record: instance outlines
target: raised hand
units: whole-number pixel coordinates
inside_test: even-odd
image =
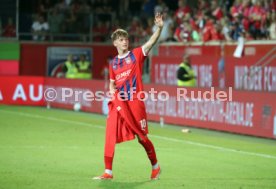
[[[159,12],[158,11],[155,15],[155,21],[154,19],[155,25],[156,27],[157,25],[157,28],[154,32],[150,38],[142,47],[145,54],[148,54],[149,52],[153,46],[157,41],[160,36],[161,33],[163,28],[164,23],[163,20],[163,15]]]
[[[164,24],[163,21],[163,15],[159,12],[158,11],[155,15],[155,20],[154,21],[156,26],[159,26],[157,27],[162,28]]]

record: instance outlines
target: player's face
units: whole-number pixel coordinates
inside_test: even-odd
[[[129,42],[128,38],[124,37],[120,37],[114,41],[114,46],[118,48],[118,49],[122,51],[126,51],[128,50]]]

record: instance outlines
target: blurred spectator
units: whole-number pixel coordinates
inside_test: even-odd
[[[204,27],[202,37],[203,37],[203,41],[206,42],[212,40],[222,40],[223,38],[223,36],[221,32],[221,28],[220,24],[215,22],[215,18],[208,18]]]
[[[193,28],[192,27],[192,32],[191,36],[192,34],[192,40],[196,42],[202,41],[201,40],[201,36],[197,29]]]
[[[236,17],[240,15],[241,13],[242,15],[242,0],[235,0],[234,3],[234,4],[230,9],[230,13],[232,17]]]
[[[65,32],[71,34],[76,33],[77,28],[76,27],[76,18],[77,20],[75,12],[72,10],[68,12],[67,11],[65,18],[66,16],[65,23]]]
[[[245,31],[249,31],[250,23],[249,17],[250,15],[250,9],[251,3],[250,5],[250,0],[243,0],[242,6],[241,10],[242,8],[242,12],[236,16],[234,17],[239,18],[239,23],[241,20],[244,29]]]
[[[16,37],[16,27],[13,22],[13,20],[10,16],[8,19],[8,22],[6,26],[4,26],[2,35],[5,37]]]
[[[276,39],[276,14],[274,11],[271,15],[271,23],[269,29],[270,39]]]
[[[107,24],[103,23],[102,21],[98,21],[97,23],[96,21],[96,27],[93,27],[92,34],[93,32],[93,42],[104,42],[106,39],[107,33],[108,35],[109,28],[107,28]]]
[[[211,8],[212,16],[213,16],[218,20],[220,20],[223,16],[223,12],[220,6],[218,5],[217,0],[212,0],[211,3]]]
[[[221,31],[223,35],[223,38],[227,41],[232,41],[232,39],[230,35],[230,30],[229,26],[230,20],[229,21],[228,17],[225,16],[225,17],[220,20],[220,23],[222,27],[222,31]]]
[[[206,19],[207,13],[209,9],[208,3],[204,0],[198,0],[197,8],[198,9],[194,10],[194,16],[193,14],[194,21],[200,31],[202,31],[206,22]]]
[[[221,1],[219,2],[223,2],[223,9],[224,13],[227,13],[228,14],[233,2],[233,0],[223,0],[225,1]]]
[[[70,10],[74,12],[74,14],[78,14],[80,10],[80,5],[81,7],[79,0],[73,0],[72,2],[71,0],[70,6]]]
[[[114,32],[115,30],[121,28],[120,25],[120,21],[117,19],[116,18],[113,22],[113,24],[112,24],[110,33]]]
[[[107,21],[111,21],[112,19],[113,8],[111,7],[112,3],[108,0],[95,0],[92,5],[94,14],[94,21],[95,19],[97,23],[99,21],[103,22]]]
[[[78,73],[78,78],[83,79],[90,79],[92,78],[91,67],[91,62],[90,62],[86,59],[86,55],[85,54],[81,54],[83,55],[80,55],[79,60],[77,63]]]
[[[187,13],[185,17],[185,18],[188,22],[190,26],[191,32],[191,37],[193,41],[201,41],[201,36],[199,28],[195,20],[191,15],[190,13]]]
[[[46,36],[49,30],[49,26],[47,22],[45,21],[43,16],[37,16],[36,20],[33,22],[32,27],[33,40],[37,40],[42,41],[46,39]]]
[[[37,11],[36,13],[39,15],[43,16],[43,17],[48,19],[48,14],[51,9],[53,6],[53,5],[50,0],[39,0]]]
[[[223,40],[224,38],[224,36],[222,32],[222,27],[220,23],[221,22],[216,22],[215,21],[214,26],[211,31],[211,40],[218,41]]]
[[[221,88],[225,88],[225,58],[224,45],[221,45],[220,58],[217,65],[218,71],[218,75],[219,87]]]
[[[61,31],[64,18],[64,15],[60,13],[58,8],[55,8],[51,11],[50,12],[48,18],[49,25],[51,26],[50,29],[50,33],[53,34],[59,34]]]
[[[80,7],[80,12],[83,13],[87,14],[90,13],[91,7],[89,3],[87,3],[89,2],[85,0],[81,2]]]
[[[105,42],[110,38],[105,37],[112,31],[119,27],[127,27],[130,32],[130,40],[137,43],[142,43],[155,28],[150,29],[151,25],[148,19],[150,15],[150,19],[155,12],[163,12],[165,19],[165,25],[160,38],[160,42],[177,40],[178,41],[197,41],[226,40],[228,41],[235,40],[242,34],[247,39],[267,39],[274,35],[274,23],[272,14],[276,11],[276,0],[199,0],[195,1],[189,0],[131,0],[127,1],[123,0],[41,0],[36,1],[32,0],[34,2],[33,12],[44,16],[49,23],[48,27],[51,33],[67,33],[65,40],[81,40],[86,41],[89,37],[89,33],[92,31],[94,35],[94,41],[99,42]],[[173,12],[173,19],[169,14]],[[125,15],[130,15],[124,20]]]
[[[188,22],[189,21],[187,21],[183,19],[183,23],[179,25],[176,29],[174,35],[174,39],[175,37],[176,41],[181,42],[187,42],[192,40],[192,36],[191,36],[192,34],[191,27]]]
[[[244,31],[241,24],[238,22],[234,22],[231,24],[230,31],[230,35],[233,40],[237,41],[240,36],[241,36]]]
[[[152,32],[152,30],[154,23],[153,18],[148,18],[147,20],[147,24],[144,31],[145,33],[145,38],[147,39],[151,36]]]
[[[267,39],[271,38],[269,36],[269,28],[271,24],[272,20],[272,13],[270,12],[266,12],[266,14],[264,18],[263,19],[260,30],[262,31],[260,31],[261,35],[261,39]]]
[[[67,59],[65,63],[64,62],[63,70],[65,73],[65,77],[69,79],[73,79],[77,78],[78,71],[77,66],[73,59],[73,55],[69,54],[67,57]]]
[[[141,25],[140,21],[138,17],[134,17],[132,20],[130,27],[127,28],[127,29],[129,33],[129,37],[130,37],[129,39],[131,43],[137,43],[139,42],[141,38],[143,33],[143,29]]]
[[[60,0],[59,3],[56,4],[55,7],[56,8],[61,12],[64,13],[68,11],[70,7],[69,6],[69,5],[66,0]]]
[[[189,6],[187,5],[186,4],[186,0],[179,0],[178,3],[178,9],[175,11],[174,18],[176,21],[176,22],[178,25],[181,24],[184,17],[187,13],[191,13],[191,10]]]
[[[97,14],[98,13],[110,13],[112,11],[111,2],[108,0],[95,0],[95,5]]]
[[[182,62],[179,65],[179,67],[177,71],[177,85],[180,87],[196,87],[197,85],[197,79],[195,72],[192,67],[189,55],[185,53],[183,56]]]
[[[76,16],[76,22],[77,32],[80,33],[84,34],[89,32],[90,24],[90,6],[85,0],[84,2],[80,2],[78,12]]]
[[[1,37],[3,32],[2,29],[2,20],[0,16],[0,35]]]
[[[103,69],[102,67],[101,76],[103,76],[105,83],[105,87],[103,88],[108,89],[109,81],[109,66],[112,62],[113,61],[113,57],[111,56],[112,55],[108,56],[105,63]]]
[[[249,30],[251,34],[254,38],[255,39],[259,39],[264,36],[263,35],[261,32],[261,29],[263,26],[266,15],[265,9],[261,6],[261,2],[259,1],[255,1],[255,3],[251,7],[249,11],[249,19],[251,23],[250,26]]]
[[[201,31],[203,31],[204,26],[205,26],[207,21],[209,18],[209,17],[206,12],[201,12],[203,13],[200,12],[197,16],[196,24]]]
[[[274,0],[269,0],[269,7],[270,7],[272,12],[275,12],[276,10],[276,1]]]

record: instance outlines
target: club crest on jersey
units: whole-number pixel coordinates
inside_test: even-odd
[[[130,57],[126,57],[128,58],[125,58],[125,62],[128,64],[132,63],[131,62],[131,61]]]
[[[117,69],[117,65],[115,64],[113,64],[113,68],[114,70]]]

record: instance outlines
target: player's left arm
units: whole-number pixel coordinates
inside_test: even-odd
[[[143,50],[145,55],[147,55],[151,49],[157,41],[160,35],[164,24],[163,21],[163,17],[161,13],[156,13],[155,18],[155,25],[157,26],[157,30],[154,32],[150,38],[142,47]]]

